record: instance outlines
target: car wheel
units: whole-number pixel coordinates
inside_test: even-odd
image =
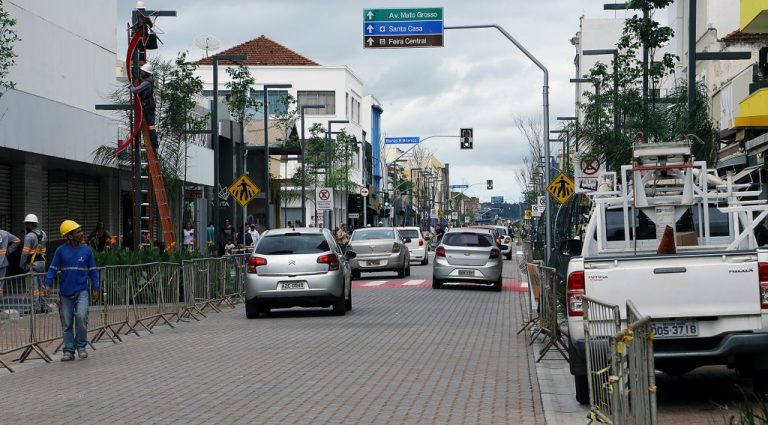
[[[352,300],[351,287],[350,290],[348,297],[345,301],[345,308],[347,311],[351,311],[352,309]]]
[[[361,274],[360,270],[354,269],[352,271],[352,278],[353,280],[362,278],[361,277]]]
[[[768,395],[768,370],[757,369],[753,371],[753,378],[752,376],[753,384],[753,393],[760,396],[765,397]]]
[[[429,254],[425,254],[425,258],[422,260],[420,264],[423,265],[427,265],[429,264],[428,255]]]
[[[337,316],[342,316],[346,314],[346,301],[344,295],[342,295],[342,296],[335,300],[332,305],[333,314]]]
[[[579,404],[586,405],[590,404],[589,395],[589,390],[588,379],[586,375],[582,375],[578,376],[574,376],[575,387],[575,391],[576,399]]]
[[[406,273],[406,266],[404,265],[403,264],[403,268],[397,271],[397,275],[400,279],[401,278],[405,277]]]
[[[497,281],[493,283],[493,290],[497,292],[501,292],[502,290],[502,278],[500,277]]]
[[[249,319],[253,319],[258,318],[261,312],[261,310],[259,306],[256,302],[247,302],[245,303],[245,307],[246,317]]]
[[[442,281],[439,280],[434,278],[434,276],[433,275],[432,284],[432,288],[435,289],[441,289],[443,285]]]
[[[405,274],[407,276],[411,276],[411,268],[409,263],[406,269]]]

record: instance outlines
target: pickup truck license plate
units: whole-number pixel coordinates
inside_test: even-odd
[[[656,338],[668,338],[687,337],[698,336],[698,321],[694,320],[687,320],[683,321],[657,321],[652,323],[651,326]]]
[[[299,290],[306,289],[307,287],[307,282],[305,281],[282,281],[284,282],[279,282],[280,284],[280,288],[283,290]]]
[[[367,266],[377,266],[381,264],[380,260],[368,260],[366,263]]]
[[[458,272],[458,275],[463,277],[467,276],[471,277],[475,276],[475,274],[474,270],[461,270],[461,268]]]

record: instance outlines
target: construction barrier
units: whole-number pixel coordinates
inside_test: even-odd
[[[225,303],[233,307],[241,299],[245,282],[247,253],[185,261],[181,265],[176,263],[157,263],[103,267],[98,269],[100,279],[100,299],[89,307],[88,329],[89,344],[106,339],[116,343],[122,341],[122,336],[133,333],[138,336],[140,331],[151,332],[156,325],[174,327],[173,323],[188,318],[198,319],[206,308],[219,311],[218,306]],[[59,313],[59,282],[57,277],[49,290],[44,290],[45,273],[28,273],[23,275],[0,278],[0,367],[14,372],[9,363],[13,361],[23,362],[33,354],[49,363],[52,359],[49,353],[59,351],[63,342]],[[18,358],[9,357],[16,352],[21,352]]]
[[[655,425],[657,421],[655,374],[653,354],[651,319],[641,315],[630,300],[627,301],[627,327],[623,329],[620,306],[607,304],[591,298],[583,296],[585,328],[585,341],[590,399],[590,419],[604,423],[618,425],[628,424],[641,425]]]
[[[528,318],[518,332],[519,333],[527,329],[533,330],[531,345],[541,335],[544,339],[544,345],[539,351],[539,356],[536,361],[540,362],[551,348],[555,348],[566,361],[568,360],[567,347],[565,340],[566,335],[561,326],[564,320],[558,300],[558,287],[559,279],[556,269],[542,265],[540,261],[526,264],[528,279],[528,295],[529,301],[525,314]]]

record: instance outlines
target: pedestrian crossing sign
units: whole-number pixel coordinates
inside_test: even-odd
[[[561,172],[547,187],[547,191],[551,194],[554,199],[563,204],[569,200],[574,195],[575,191],[574,183],[566,174]]]
[[[228,191],[237,202],[243,207],[244,207],[255,198],[257,194],[262,191],[255,185],[246,174],[243,174],[228,187]]]

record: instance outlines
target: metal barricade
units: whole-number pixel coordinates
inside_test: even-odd
[[[614,354],[617,350],[617,340],[616,336],[621,330],[621,318],[619,306],[607,304],[585,296],[583,298],[585,341],[590,407],[590,414],[592,419],[611,424],[615,423],[619,401],[619,396],[616,384],[618,377],[618,359]]]
[[[621,379],[619,384],[622,397],[622,424],[647,425],[655,425],[657,421],[656,386],[655,381],[655,367],[653,353],[653,333],[650,317],[642,316],[632,302],[627,300],[627,329],[623,330],[618,338],[617,349],[620,360]]]
[[[35,329],[39,314],[35,315],[35,309],[42,313],[47,307],[46,298],[42,296],[38,287],[39,282],[34,275],[29,274],[0,278],[0,367],[13,371],[9,364],[12,359],[6,355],[19,351],[23,352],[17,360],[21,362],[25,361],[30,355],[34,353],[47,362],[51,361],[50,357],[40,345]]]
[[[560,325],[557,290],[558,278],[556,269],[546,266],[538,265],[541,287],[539,307],[539,316],[537,322],[539,328],[538,332],[545,336],[546,343],[539,352],[539,358],[535,361],[540,362],[551,348],[555,348],[566,361],[568,360],[567,347],[563,339],[563,334]]]
[[[528,282],[526,302],[524,301],[524,305],[522,309],[522,320],[523,324],[517,333],[519,334],[526,330],[532,329],[536,326],[539,319],[538,315],[539,311],[538,305],[540,292],[540,277],[538,269],[538,264],[532,263],[522,263],[524,264]]]
[[[129,311],[130,301],[130,268],[126,266],[107,266],[100,269],[100,285],[101,295],[99,303],[101,320],[100,326],[95,327],[95,334],[91,340],[92,343],[100,340],[105,337],[113,342],[122,341],[120,335],[125,327],[125,334],[132,333],[139,335],[135,328],[131,323]]]
[[[187,260],[183,262],[184,297],[184,307],[179,318],[193,318],[197,319],[196,315],[199,314],[205,317],[204,312],[206,308],[210,308],[216,311],[220,311],[216,305],[215,301],[219,299],[220,286],[215,286],[216,283],[221,281],[221,265],[225,263],[219,258],[208,258],[206,259],[199,259]]]
[[[246,264],[250,254],[246,253],[228,255],[224,257],[226,262],[226,270],[224,274],[224,278],[222,284],[222,296],[223,302],[234,308],[236,304],[242,300],[245,282],[246,272]]]
[[[178,285],[174,284],[174,276],[179,276],[176,272],[178,265],[171,263],[152,263],[142,265],[126,266],[130,268],[131,296],[132,311],[133,315],[132,320],[134,327],[140,326],[150,333],[155,325],[161,321],[173,328],[175,326],[167,319],[164,304],[167,291],[174,292],[174,288],[178,288]],[[172,300],[178,296],[170,295]]]

